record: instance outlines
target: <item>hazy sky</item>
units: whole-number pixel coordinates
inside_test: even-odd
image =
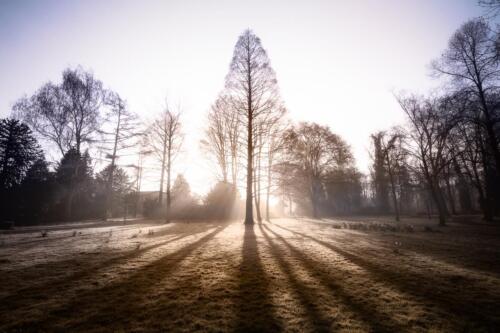
[[[185,174],[195,191],[205,192],[213,179],[205,159],[199,156],[199,141],[202,134],[207,110],[223,86],[235,42],[243,29],[250,28],[261,38],[276,72],[282,95],[293,120],[308,120],[327,125],[346,140],[352,147],[360,170],[368,172],[369,134],[402,122],[404,117],[392,95],[393,91],[406,90],[424,92],[437,83],[429,77],[428,63],[441,53],[452,33],[465,21],[482,13],[475,0],[307,1],[166,1],[0,1],[0,117],[8,116],[13,103],[24,94],[31,94],[47,80],[60,82],[64,67],[80,65],[94,72],[95,76],[127,100],[131,110],[151,119],[161,109],[166,95],[176,104],[181,103],[184,113],[185,151],[176,170]]]

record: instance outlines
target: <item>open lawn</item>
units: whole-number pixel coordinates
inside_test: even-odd
[[[91,223],[50,227],[45,237],[37,227],[0,234],[0,332],[50,331],[73,332],[150,331],[343,331],[442,332],[473,331],[493,332],[500,330],[500,226],[469,222],[468,218],[439,229],[434,221],[413,219],[404,221],[402,227],[394,227],[394,222],[376,217],[344,220],[278,219],[248,228],[239,221],[228,223],[179,223],[163,224],[153,221]]]

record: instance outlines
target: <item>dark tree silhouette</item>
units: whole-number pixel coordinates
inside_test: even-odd
[[[380,132],[371,135],[372,145],[372,161],[373,159],[372,171],[373,187],[376,207],[379,213],[387,213],[389,209],[389,186],[384,147],[383,148],[384,132]]]
[[[371,136],[374,148],[373,156],[374,162],[375,186],[378,204],[382,203],[385,205],[378,208],[384,207],[386,209],[388,208],[387,195],[387,182],[390,186],[391,194],[396,221],[400,221],[400,209],[398,189],[402,187],[398,181],[401,168],[406,162],[406,151],[402,142],[404,135],[400,129],[394,129],[388,133],[384,131],[377,132]],[[382,199],[378,197],[381,195]]]
[[[247,150],[246,167],[246,197],[245,224],[253,224],[253,177],[254,169],[253,165],[254,157],[254,148],[253,146],[255,141],[254,124],[271,113],[280,104],[276,77],[266,52],[262,46],[259,38],[250,30],[246,30],[239,38],[235,46],[229,72],[226,78],[226,88],[231,97],[231,101],[235,111],[241,113],[242,119],[246,124],[246,146]]]
[[[0,185],[2,189],[8,189],[20,183],[27,171],[35,161],[43,156],[41,149],[28,126],[14,119],[0,119]]]
[[[75,147],[66,152],[56,169],[56,180],[61,189],[61,192],[65,208],[65,219],[70,220],[78,217],[74,212],[75,198],[79,199],[78,206],[81,212],[85,202],[89,200],[89,198],[93,183],[91,161],[89,154],[86,151],[83,155],[77,151]]]
[[[115,214],[123,212],[127,205],[125,203],[127,196],[131,193],[133,185],[132,182],[124,169],[115,165],[109,164],[101,172],[96,175],[96,181],[104,191],[104,195],[106,199],[105,211],[106,209],[111,217]]]
[[[500,187],[500,157],[499,134],[496,128],[500,118],[498,114],[498,96],[500,92],[498,84],[500,78],[499,59],[493,31],[484,19],[478,18],[464,23],[455,33],[450,40],[447,48],[440,59],[433,62],[433,67],[436,73],[451,78],[454,86],[468,99],[476,105],[472,108],[478,113],[474,120],[484,128],[487,145],[487,152],[491,154],[493,161],[491,180],[497,188]],[[496,195],[497,206],[500,206],[500,195]]]
[[[41,87],[31,98],[23,97],[15,104],[13,110],[16,117],[24,121],[35,132],[43,138],[55,144],[63,156],[70,148],[74,148],[80,153],[83,144],[89,144],[94,142],[96,134],[102,123],[100,111],[104,101],[104,91],[101,81],[97,80],[91,72],[85,71],[80,67],[74,69],[67,68],[63,73],[62,83],[58,85],[50,82]]]
[[[2,208],[0,212],[0,219],[13,218],[14,209],[17,204],[14,197],[14,190],[21,182],[32,165],[39,159],[43,157],[43,153],[40,148],[29,127],[17,120],[8,118],[6,119],[0,119],[0,199],[2,203]]]
[[[17,218],[27,224],[31,224],[45,222],[50,218],[50,209],[53,205],[55,188],[54,179],[54,174],[49,171],[47,162],[42,158],[38,158],[31,166],[28,170],[19,188],[18,196],[19,200],[19,210]]]
[[[479,0],[478,2],[479,6],[480,6],[486,9],[486,16],[489,17],[494,18],[498,16],[500,12],[500,0]]]
[[[444,170],[451,162],[455,156],[452,150],[448,149],[448,139],[452,131],[457,124],[457,118],[450,109],[449,100],[445,98],[422,98],[415,96],[409,97],[398,97],[398,100],[409,121],[409,129],[406,134],[411,143],[408,147],[408,151],[416,160],[425,182],[439,213],[439,225],[446,225],[446,218],[448,214],[440,182],[442,178]]]

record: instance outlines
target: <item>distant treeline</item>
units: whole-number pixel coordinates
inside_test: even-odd
[[[127,107],[126,101],[81,67],[64,70],[61,83],[46,83],[31,96],[22,98],[13,106],[12,117],[0,120],[0,170],[1,220],[31,223],[142,215],[161,219],[220,219],[244,216],[246,224],[278,215],[310,215],[314,217],[354,214],[394,214],[398,221],[401,215],[437,213],[442,225],[451,214],[482,213],[485,220],[491,220],[500,213],[500,90],[499,86],[500,36],[482,17],[465,23],[455,32],[442,56],[432,63],[433,73],[443,79],[443,89],[425,96],[400,93],[396,98],[407,117],[407,124],[371,134],[371,174],[364,175],[356,169],[350,145],[326,126],[309,122],[294,123],[289,120],[287,111],[280,97],[275,74],[259,38],[248,29],[239,37],[224,87],[207,113],[207,124],[201,145],[217,176],[211,191],[204,198],[194,195],[182,174],[172,181],[173,165],[178,162],[183,141],[181,109],[173,111],[167,102],[153,122],[145,123]],[[145,161],[157,168],[158,190],[155,195],[145,195],[141,190]],[[57,158],[48,162],[39,142]]]

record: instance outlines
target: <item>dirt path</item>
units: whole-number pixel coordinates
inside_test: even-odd
[[[493,331],[500,326],[500,252],[499,248],[500,227],[491,227],[485,234],[483,226],[451,226],[439,232],[394,232],[366,231],[333,228],[331,224],[304,220],[282,219],[248,228],[240,223],[175,223],[166,225],[145,221],[138,221],[131,224],[54,229],[45,238],[37,231],[0,235],[0,332],[38,331],[85,332],[134,331],[283,331],[304,332],[333,331],[418,332]]]

